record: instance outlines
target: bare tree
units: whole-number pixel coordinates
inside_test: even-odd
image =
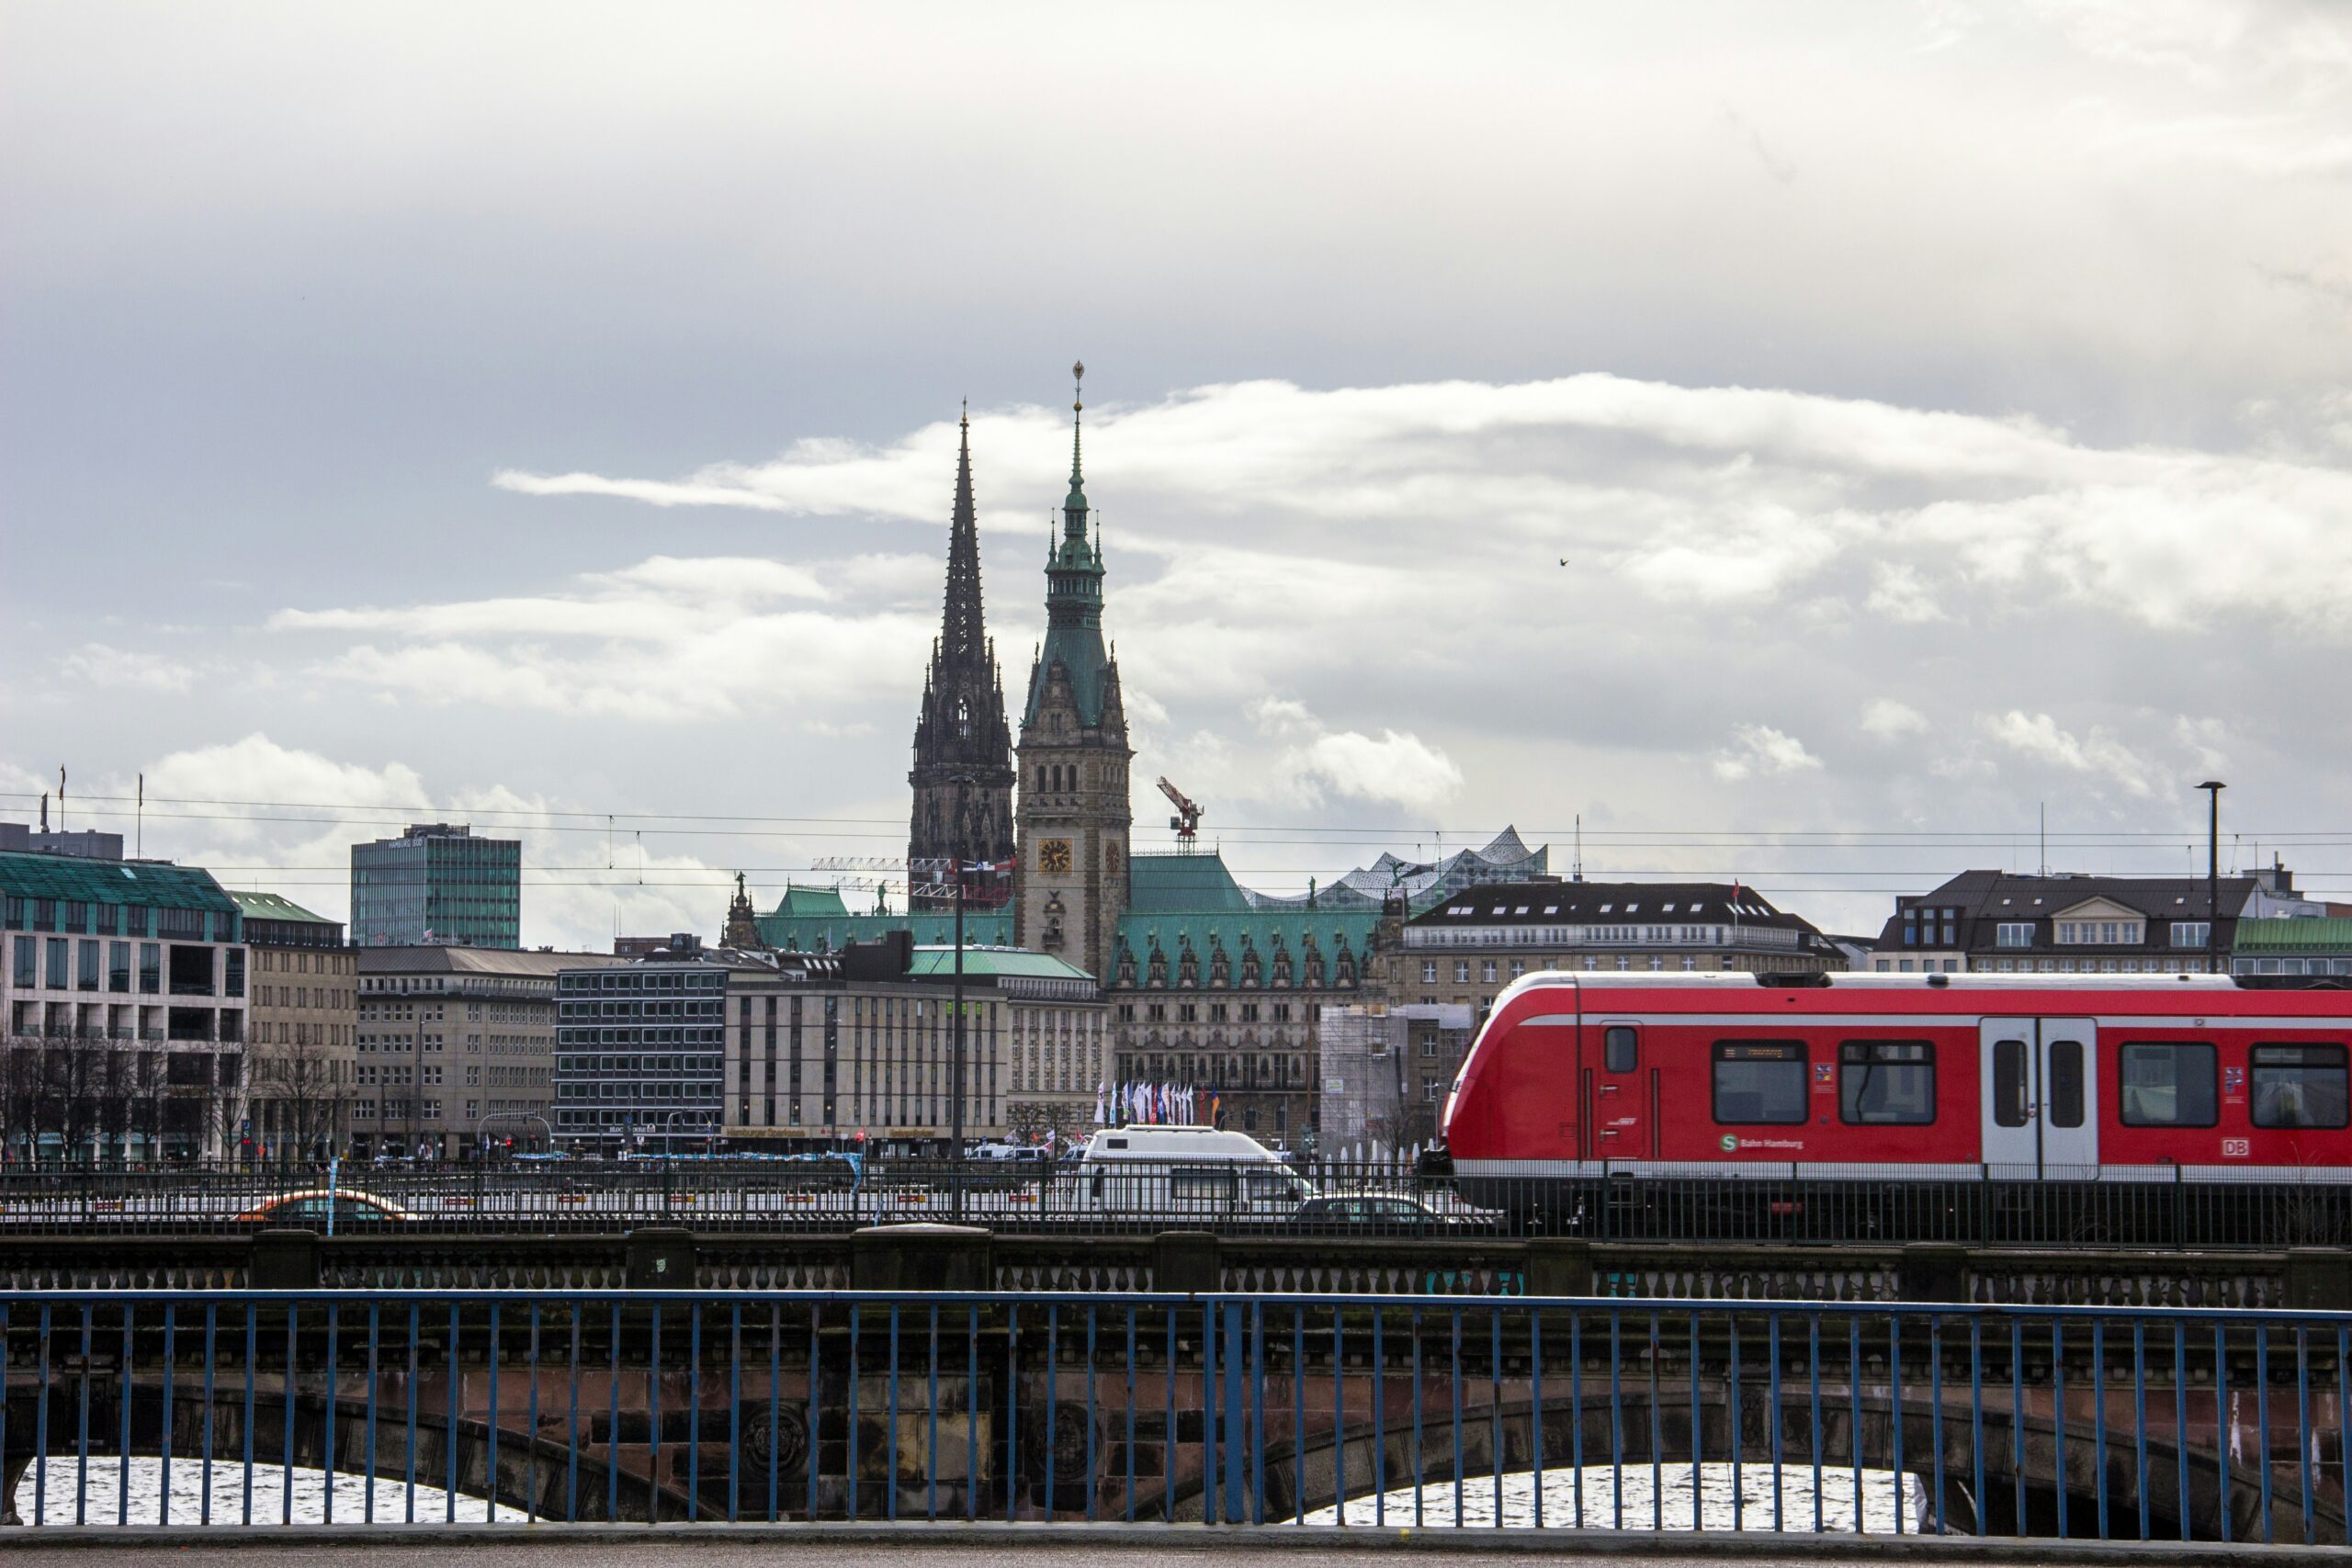
[[[299,1162],[322,1158],[339,1145],[347,1120],[349,1088],[337,1070],[338,1064],[327,1047],[311,1040],[257,1047],[248,1053],[249,1083],[244,1087],[256,1134],[267,1139],[277,1160]]]

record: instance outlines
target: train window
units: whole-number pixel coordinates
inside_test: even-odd
[[[1633,1026],[1611,1026],[1604,1029],[1604,1067],[1611,1074],[1624,1074],[1635,1071],[1638,1066],[1638,1032]]]
[[[2049,1123],[2053,1128],[2074,1129],[2083,1126],[2085,1112],[2085,1055],[2083,1043],[2077,1040],[2051,1041],[2046,1047],[2049,1098],[2048,1111]]]
[[[1994,1048],[1994,1118],[1996,1127],[2012,1128],[2026,1126],[2029,1118],[2028,1055],[2026,1042],[2017,1039],[1997,1040]]]
[[[2256,1126],[2276,1128],[2344,1128],[2351,1119],[2352,1104],[2347,1103],[2346,1048],[2340,1044],[2256,1044],[2251,1053],[2252,1121]]]
[[[1806,1052],[1800,1042],[1734,1040],[1717,1042],[1713,1048],[1713,1117],[1718,1124],[1801,1124],[1808,1120]]]
[[[2214,1126],[2218,1120],[2215,1046],[2207,1043],[2161,1043],[2135,1042],[2123,1044],[2120,1052],[2120,1121],[2128,1126]]]
[[[1853,1124],[1929,1124],[1936,1119],[1934,1050],[1928,1042],[1854,1040],[1841,1043],[1839,1076],[1841,1120]]]

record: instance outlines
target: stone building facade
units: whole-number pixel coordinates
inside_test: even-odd
[[[324,919],[275,893],[230,890],[242,912],[251,959],[249,1021],[247,1131],[243,1140],[255,1157],[271,1162],[315,1162],[345,1148],[356,1066],[357,953],[345,943],[343,923]]]

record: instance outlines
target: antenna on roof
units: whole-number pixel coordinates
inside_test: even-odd
[[[1572,881],[1579,883],[1583,881],[1583,865],[1581,856],[1581,815],[1577,813],[1575,818],[1575,848],[1572,864]]]
[[[2047,877],[2050,874],[2047,852],[2046,801],[2039,805],[2040,816],[2040,863],[2039,876]]]

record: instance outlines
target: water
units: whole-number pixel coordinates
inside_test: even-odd
[[[134,1457],[129,1461],[127,1487],[120,1458],[93,1456],[88,1463],[84,1523],[94,1526],[164,1524],[164,1465],[160,1458]],[[170,1524],[197,1525],[204,1520],[205,1462],[175,1458],[169,1469]],[[244,1468],[241,1461],[214,1461],[211,1465],[210,1523],[233,1525],[244,1522]],[[47,1463],[45,1526],[70,1526],[75,1523],[75,1484],[82,1469],[74,1456],[51,1457]],[[286,1473],[282,1466],[256,1461],[252,1472],[252,1523],[258,1525],[288,1523]],[[290,1523],[326,1523],[326,1475],[322,1471],[297,1466],[292,1472]],[[339,1473],[334,1479],[334,1523],[358,1524],[366,1518],[368,1483],[361,1477]],[[375,1483],[375,1521],[401,1522],[409,1517],[409,1489],[403,1480],[379,1478]],[[458,1522],[524,1522],[524,1511],[459,1494],[454,1506]],[[448,1517],[448,1493],[420,1482],[414,1490],[414,1518],[421,1523],[443,1522]],[[35,1471],[29,1467],[17,1487],[18,1516],[28,1525],[34,1522]],[[118,1512],[127,1502],[127,1519]]]
[[[1555,1529],[1577,1524],[1577,1491],[1581,1482],[1584,1529],[1731,1531],[1735,1527],[1735,1496],[1738,1497],[1738,1526],[1750,1532],[1773,1529],[1774,1468],[1769,1463],[1742,1464],[1735,1490],[1734,1467],[1727,1461],[1707,1461],[1696,1468],[1686,1462],[1663,1464],[1656,1491],[1649,1464],[1545,1469],[1543,1490],[1543,1524]],[[1869,1534],[1894,1534],[1899,1511],[1905,1533],[1921,1533],[1928,1528],[1926,1489],[1917,1475],[1867,1468],[1861,1472],[1860,1529]],[[1461,1524],[1465,1528],[1536,1525],[1534,1476],[1521,1472],[1502,1475],[1499,1521],[1493,1476],[1473,1476],[1463,1483]],[[1818,1474],[1822,1530],[1852,1534],[1858,1528],[1854,1471],[1825,1467]],[[1809,1531],[1815,1529],[1815,1472],[1808,1466],[1782,1466],[1780,1477],[1782,1529]],[[1455,1523],[1455,1488],[1450,1480],[1421,1485],[1422,1528],[1452,1528]],[[1376,1516],[1374,1497],[1348,1499],[1343,1520],[1337,1506],[1308,1513],[1307,1524],[1373,1525]],[[1414,1487],[1386,1492],[1381,1502],[1388,1526],[1414,1524]],[[1618,1487],[1622,1481],[1623,1511],[1618,1512]]]

